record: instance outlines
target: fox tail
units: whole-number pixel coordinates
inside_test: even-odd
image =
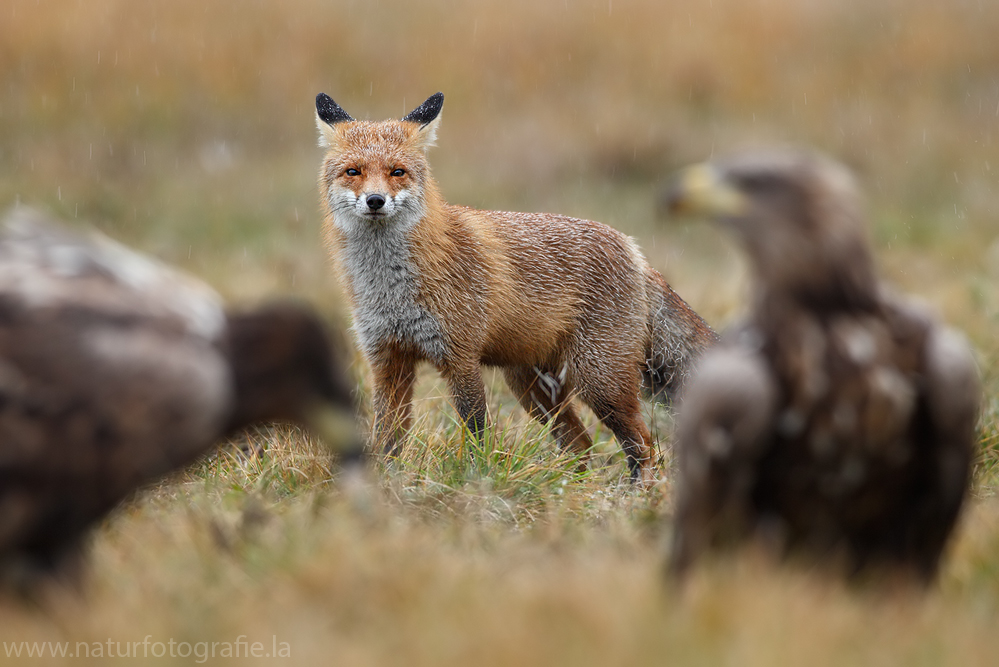
[[[704,320],[674,291],[659,272],[650,268],[647,273],[647,288],[649,307],[648,321],[649,333],[645,364],[642,368],[643,388],[653,399],[671,405],[677,400],[697,361],[703,352],[718,340],[718,336]]]

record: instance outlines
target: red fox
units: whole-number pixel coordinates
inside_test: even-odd
[[[356,121],[323,92],[316,99],[320,145],[328,149],[318,175],[326,241],[352,308],[354,332],[373,372],[374,440],[386,453],[395,454],[411,421],[411,402],[417,363],[430,362],[448,383],[458,416],[477,437],[488,422],[481,365],[501,367],[507,384],[531,416],[551,424],[558,445],[585,456],[593,443],[569,399],[577,395],[613,433],[625,452],[632,480],[650,483],[654,475],[650,433],[640,414],[639,391],[643,384],[650,394],[674,400],[700,353],[717,339],[713,331],[648,264],[633,240],[603,224],[558,215],[485,211],[447,204],[432,177],[425,151],[434,144],[444,95],[436,93],[401,120]]]

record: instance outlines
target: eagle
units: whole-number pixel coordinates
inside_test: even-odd
[[[981,390],[974,357],[963,336],[939,323],[929,308],[879,282],[866,238],[862,201],[851,172],[832,159],[805,149],[772,149],[744,152],[683,170],[665,197],[671,213],[708,216],[732,233],[748,255],[754,283],[749,315],[704,357],[678,410],[676,444],[678,475],[670,569],[681,574],[703,553],[751,541],[778,555],[823,564],[851,580],[885,574],[931,583],[968,489]]]
[[[354,430],[352,391],[324,324],[310,308],[294,302],[277,302],[252,310],[227,313],[218,295],[205,284],[95,232],[65,226],[23,206],[13,209],[0,224],[0,576],[9,587],[25,591],[52,579],[78,582],[87,530],[138,488],[196,459],[227,435],[258,422],[288,420],[309,425],[344,459],[358,459],[362,448]]]

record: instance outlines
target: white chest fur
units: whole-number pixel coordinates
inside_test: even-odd
[[[355,296],[353,328],[365,353],[370,354],[382,345],[394,343],[414,347],[433,363],[442,361],[446,352],[444,337],[437,319],[414,300],[418,288],[416,271],[411,259],[409,234],[411,227],[395,220],[384,224],[348,224],[340,227],[346,238],[346,246],[341,253],[341,262]]]

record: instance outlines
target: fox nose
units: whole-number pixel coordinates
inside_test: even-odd
[[[386,201],[384,197],[378,194],[371,194],[366,197],[366,203],[368,207],[371,211],[376,211],[380,209],[385,205]]]

